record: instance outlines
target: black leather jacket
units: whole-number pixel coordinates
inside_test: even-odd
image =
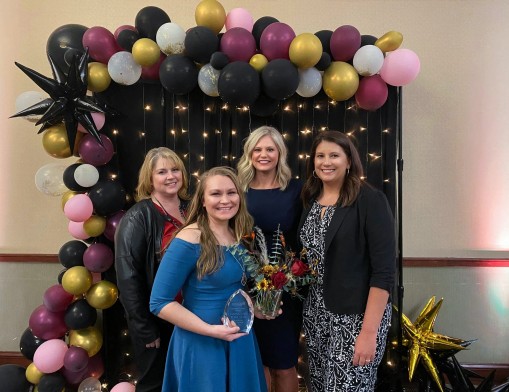
[[[149,306],[150,295],[155,276],[162,257],[161,252],[161,247],[165,218],[157,209],[150,198],[138,202],[128,210],[121,220],[115,234],[115,264],[120,300],[126,312],[127,319],[130,329],[133,338],[141,340],[146,344],[154,341],[159,337],[159,333],[157,317],[150,313]]]

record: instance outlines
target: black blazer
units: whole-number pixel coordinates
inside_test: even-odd
[[[394,221],[388,202],[384,194],[380,191],[367,185],[363,185],[357,199],[350,207],[337,207],[325,235],[325,251],[323,285],[325,306],[330,311],[337,314],[359,314],[364,312],[366,305],[370,287],[378,287],[391,293],[395,281],[396,259],[396,245]],[[302,214],[298,231],[299,235],[311,208],[309,206]]]

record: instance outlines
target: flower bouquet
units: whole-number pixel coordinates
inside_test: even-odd
[[[246,239],[250,245],[251,250],[246,252],[244,259],[244,265],[251,284],[249,292],[253,299],[255,306],[264,315],[271,318],[278,316],[283,290],[302,299],[299,289],[313,282],[315,278],[315,266],[306,262],[307,250],[303,249],[297,258],[295,253],[287,249],[285,239],[279,228],[274,232],[271,250],[269,255],[264,234],[259,228],[255,227],[253,232]]]

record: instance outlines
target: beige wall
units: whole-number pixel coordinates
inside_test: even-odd
[[[417,80],[403,89],[403,146],[405,165],[403,187],[404,256],[409,257],[462,257],[509,258],[509,153],[509,110],[505,107],[509,101],[509,54],[507,50],[509,3],[505,1],[381,0],[287,0],[221,0],[226,10],[238,7],[249,9],[255,20],[268,14],[292,26],[297,34],[335,28],[345,24],[355,25],[361,33],[379,36],[390,30],[400,31],[404,37],[403,46],[417,52],[421,61],[421,72]],[[147,4],[163,8],[176,23],[185,29],[195,25],[194,10],[198,1],[179,2],[155,1],[145,4],[133,0],[86,1],[52,0],[41,2],[21,0],[2,5],[0,77],[1,82],[0,131],[0,253],[25,253],[56,254],[63,243],[71,239],[66,229],[67,221],[60,209],[60,199],[41,194],[34,186],[34,174],[42,165],[57,161],[44,153],[37,127],[22,119],[8,119],[14,112],[14,101],[21,92],[37,89],[36,85],[13,65],[15,60],[46,75],[51,75],[45,52],[47,37],[59,26],[70,23],[105,27],[112,31],[122,24],[133,24],[137,12]],[[424,269],[405,270],[405,308],[412,318],[431,295],[446,298],[435,331],[466,339],[479,338],[468,353],[461,354],[460,360],[467,362],[509,362],[506,344],[509,335],[494,323],[509,323],[509,272],[507,268],[488,268]],[[18,350],[18,337],[26,327],[31,310],[40,303],[44,290],[55,281],[60,266],[48,265],[0,263],[0,350]],[[13,302],[25,304],[22,309],[12,314]]]

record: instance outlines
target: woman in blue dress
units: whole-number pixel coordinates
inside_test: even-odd
[[[287,162],[287,150],[281,133],[273,127],[262,126],[251,133],[244,143],[244,151],[237,168],[242,190],[246,192],[246,199],[249,212],[254,218],[255,225],[262,229],[270,253],[273,234],[279,228],[283,233],[288,246],[292,251],[297,252],[297,231],[298,221],[302,211],[300,196],[302,185],[300,181],[291,178],[291,172]],[[296,392],[298,388],[297,366],[300,334],[302,319],[302,301],[285,292],[283,296],[283,314],[273,320],[255,319],[254,327],[259,345],[268,386],[277,392]]]
[[[248,334],[239,332],[239,327],[223,325],[221,318],[226,302],[233,293],[242,287],[246,280],[246,273],[242,259],[237,259],[230,247],[238,246],[243,236],[251,231],[253,222],[247,211],[244,197],[233,169],[217,166],[201,176],[189,210],[186,226],[179,231],[167,250],[159,267],[153,287],[150,302],[150,309],[154,314],[175,325],[169,347],[163,384],[163,392],[185,391],[218,392],[258,392],[267,390],[257,343],[252,332]],[[184,300],[181,304],[174,300],[181,288]]]

